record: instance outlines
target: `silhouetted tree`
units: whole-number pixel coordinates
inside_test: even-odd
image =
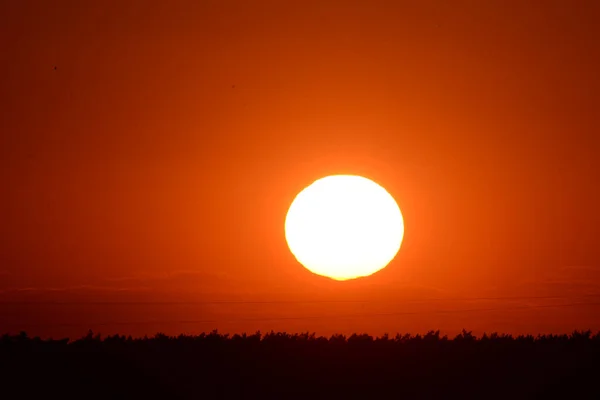
[[[434,330],[423,334],[373,337],[363,332],[347,336],[339,334],[326,338],[307,332],[295,334],[280,332],[229,335],[213,331],[192,336],[188,335],[169,336],[160,332],[151,337],[135,338],[115,334],[103,337],[91,331],[79,340],[30,338],[25,332],[14,335],[3,334],[0,338],[0,372],[3,393],[20,393],[22,398],[48,397],[77,398],[118,398],[120,393],[125,398],[303,398],[309,397],[368,398],[395,396],[409,398],[555,398],[574,398],[579,391],[591,397],[600,394],[596,382],[600,372],[600,334],[589,331],[574,331],[568,335],[520,335],[515,337],[494,332],[477,337],[465,329],[451,339]]]

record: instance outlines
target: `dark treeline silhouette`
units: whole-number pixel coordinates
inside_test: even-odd
[[[278,399],[301,398],[393,398],[397,399],[428,398],[486,399],[571,398],[581,395],[596,397],[600,394],[600,333],[576,331],[569,335],[512,336],[505,334],[493,334],[476,337],[466,330],[451,338],[432,331],[424,335],[404,335],[373,337],[366,334],[334,335],[328,338],[307,333],[297,334],[280,333],[229,335],[215,331],[195,336],[181,335],[173,338],[159,332],[153,337],[135,338],[116,335],[103,338],[91,332],[79,340],[29,338],[26,333],[0,337],[1,393],[7,398],[150,399],[274,398]]]

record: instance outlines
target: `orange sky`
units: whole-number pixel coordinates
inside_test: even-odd
[[[196,332],[216,328],[226,331],[278,329],[319,332],[420,332],[428,329],[525,332],[571,331],[576,328],[599,329],[600,275],[600,142],[598,119],[600,112],[600,5],[594,1],[196,1],[19,1],[0,2],[0,185],[0,331],[24,329],[43,335],[83,335],[89,327],[108,333]],[[380,183],[396,198],[405,218],[405,238],[399,254],[388,267],[370,278],[340,283],[315,276],[299,265],[287,249],[283,229],[285,214],[296,193],[316,179],[333,173],[362,174]],[[243,304],[206,304],[214,300],[247,302]],[[572,303],[588,305],[563,307],[536,307]],[[556,295],[554,300],[523,298]],[[65,301],[71,304],[42,305],[49,301]],[[177,300],[186,304],[147,304]],[[120,304],[76,304],[90,301]]]

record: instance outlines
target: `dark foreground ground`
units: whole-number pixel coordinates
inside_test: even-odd
[[[466,332],[454,338],[441,337],[433,331],[426,335],[374,338],[367,335],[339,336],[324,338],[306,334],[271,333],[266,335],[228,336],[214,332],[206,335],[170,337],[159,334],[152,338],[134,339],[118,336],[103,338],[91,335],[75,341],[28,338],[26,334],[0,337],[0,397],[8,399],[189,399],[249,399],[379,398],[394,399],[430,398],[449,399],[543,399],[600,398],[600,333],[580,332],[562,336],[518,337],[495,335],[476,338]]]

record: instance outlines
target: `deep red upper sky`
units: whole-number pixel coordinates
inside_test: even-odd
[[[0,2],[0,304],[0,331],[26,329],[33,333],[78,335],[102,321],[101,332],[132,332],[267,329],[380,332],[471,329],[519,332],[568,331],[577,328],[600,329],[598,315],[600,298],[600,24],[600,3],[593,1],[244,1],[54,1],[12,0]],[[405,241],[396,259],[382,272],[360,281],[341,283],[313,276],[296,262],[287,249],[283,229],[285,214],[296,193],[315,179],[333,173],[358,173],[381,183],[396,199],[405,217]],[[262,300],[291,303],[227,305],[13,305],[5,302],[49,300],[79,302]],[[139,324],[154,319],[182,323]],[[537,306],[574,303],[588,305],[561,307]],[[369,303],[323,303],[359,299]],[[524,299],[533,296],[558,296],[554,299]],[[463,311],[480,307],[491,311]]]

